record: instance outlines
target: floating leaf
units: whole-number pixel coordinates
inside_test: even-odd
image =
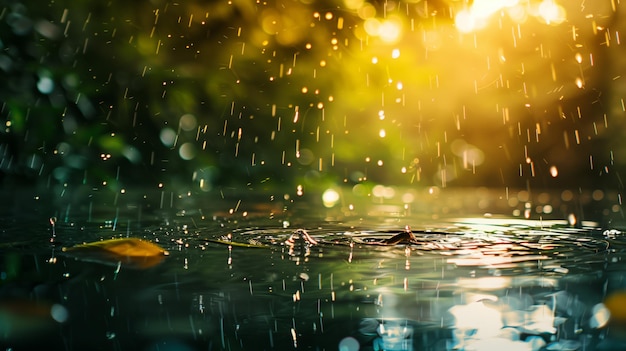
[[[257,248],[265,248],[270,247],[257,241],[256,241],[248,243],[235,242],[227,240],[211,239],[209,239],[206,241],[218,244],[227,245],[235,247]]]
[[[160,263],[169,253],[156,244],[136,238],[120,238],[78,245],[63,249],[67,254],[81,260],[90,261],[108,264],[116,264],[120,263],[133,268],[148,268]]]

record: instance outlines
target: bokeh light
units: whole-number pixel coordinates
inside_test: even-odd
[[[99,184],[114,177],[119,182],[146,180],[140,173],[158,174],[159,181],[192,181],[195,170],[208,166],[220,167],[222,176],[212,181],[267,188],[285,186],[293,190],[298,182],[322,192],[339,181],[349,186],[368,181],[385,185],[431,186],[558,187],[591,186],[602,176],[613,187],[620,186],[616,174],[624,167],[626,158],[618,147],[624,107],[620,82],[620,24],[611,22],[623,9],[615,3],[595,2],[579,7],[561,0],[509,0],[373,2],[358,0],[339,0],[322,7],[310,0],[286,3],[178,3],[166,9],[160,4],[127,3],[121,5],[130,16],[122,22],[114,5],[94,11],[88,2],[72,9],[56,3],[48,11],[7,7],[4,44],[10,54],[0,55],[0,71],[15,75],[5,87],[4,129],[8,136],[4,164],[14,173],[42,179],[54,172],[54,179]],[[66,151],[53,150],[60,142],[72,146]],[[38,51],[21,50],[34,45]]]
[[[326,208],[331,208],[335,206],[339,201],[340,200],[340,196],[338,192],[334,189],[328,189],[323,193],[322,198],[323,203]]]

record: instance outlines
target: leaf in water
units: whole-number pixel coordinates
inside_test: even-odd
[[[108,264],[116,264],[120,263],[129,267],[143,269],[151,267],[161,263],[165,256],[170,253],[154,243],[135,238],[121,238],[101,241],[78,245],[62,249],[69,255],[81,260],[90,261]]]
[[[208,242],[236,247],[257,248],[268,248],[269,246],[264,244],[257,241],[252,241],[248,243],[236,242],[225,240],[211,239],[207,239]]]

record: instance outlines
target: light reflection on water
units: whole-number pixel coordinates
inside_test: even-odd
[[[4,331],[2,344],[11,347],[46,345],[53,349],[79,349],[98,344],[110,349],[231,350],[339,349],[350,350],[617,350],[625,347],[624,272],[624,237],[619,229],[590,221],[573,222],[564,216],[526,218],[500,215],[491,210],[488,215],[469,216],[397,212],[398,206],[392,203],[355,204],[356,210],[314,208],[293,203],[272,203],[246,198],[203,201],[177,196],[170,207],[161,205],[161,195],[156,195],[154,205],[145,199],[108,206],[100,198],[91,205],[47,204],[32,207],[33,199],[22,199],[21,206],[33,209],[27,216],[4,210],[7,224],[2,235],[2,276],[0,314]],[[61,253],[61,246],[126,236],[143,238],[159,244],[171,253],[160,265],[142,270],[110,262],[92,262]],[[417,242],[386,246],[371,244],[402,232],[410,224]],[[299,227],[307,230],[313,240],[307,242],[297,235],[290,246],[285,244]]]

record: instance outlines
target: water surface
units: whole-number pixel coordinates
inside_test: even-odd
[[[625,321],[624,240],[619,219],[621,214],[600,201],[565,202],[559,195],[521,194],[481,190],[414,193],[413,201],[341,195],[339,202],[327,209],[317,195],[306,194],[299,198],[264,193],[220,192],[202,194],[163,191],[108,193],[88,190],[8,193],[2,209],[0,310],[1,344],[11,349],[194,350],[358,350],[619,350],[626,347]],[[158,244],[170,253],[153,265],[138,267],[94,255],[78,256],[61,250],[82,243],[127,237],[139,238]],[[384,246],[371,244],[403,232],[408,225],[418,242]],[[313,245],[295,236],[292,247],[285,242],[299,229],[304,229],[317,242]]]

